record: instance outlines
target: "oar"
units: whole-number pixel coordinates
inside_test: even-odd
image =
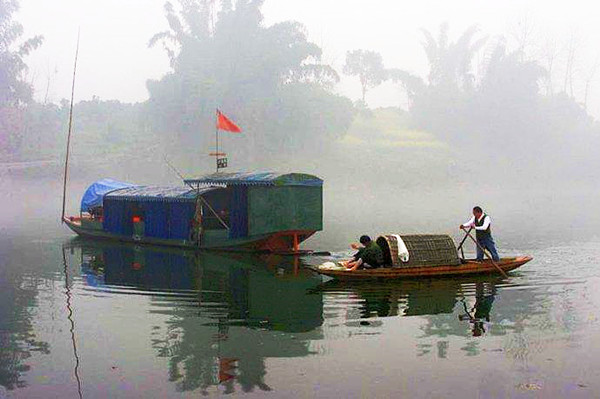
[[[471,232],[473,228],[474,227],[470,227],[465,236],[457,248],[457,250],[462,248],[462,247],[464,243],[468,237],[468,235],[467,234]]]
[[[498,265],[479,243],[476,239],[471,236],[470,231],[470,230],[466,232],[466,235],[471,238],[483,253],[490,259],[492,263],[501,274],[506,278],[508,278],[508,276]]]
[[[461,300],[462,303],[465,311],[465,315],[467,315],[469,319],[469,321],[473,321],[475,320],[473,316],[472,316],[467,308],[467,307],[464,296],[463,297]],[[461,317],[461,315],[459,315],[459,320],[463,320]]]
[[[464,252],[462,248],[464,243],[468,237],[466,234],[463,239],[457,248],[457,252],[459,250],[461,250],[462,257],[464,260]],[[474,228],[472,227],[470,227],[468,231],[469,233]]]

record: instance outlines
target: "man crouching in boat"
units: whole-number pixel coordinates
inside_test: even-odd
[[[491,254],[493,261],[499,261],[500,259],[496,250],[494,241],[491,234],[491,218],[486,214],[484,214],[482,208],[476,205],[473,209],[473,217],[467,222],[461,225],[459,229],[475,228],[476,232],[476,239],[479,244],[476,248],[477,252],[477,261],[483,261],[484,254],[482,248],[487,249]]]
[[[359,248],[353,245],[353,249],[358,249],[358,252],[354,255],[353,259],[345,262],[341,262],[349,271],[353,271],[359,268],[379,268],[383,263],[383,252],[377,243],[371,240],[370,236],[362,235],[359,240],[363,247]]]

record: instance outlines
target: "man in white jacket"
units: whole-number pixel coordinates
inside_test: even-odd
[[[468,221],[460,226],[460,229],[475,228],[476,232],[476,239],[479,244],[476,249],[477,251],[477,261],[482,261],[484,254],[482,248],[488,249],[494,261],[499,261],[499,257],[491,233],[491,219],[488,215],[484,214],[482,208],[476,205],[473,209],[473,217]]]

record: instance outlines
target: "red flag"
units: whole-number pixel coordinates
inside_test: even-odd
[[[239,127],[234,123],[218,110],[217,111],[217,123],[216,125],[217,129],[218,129],[235,133],[239,133],[241,132],[241,128]]]

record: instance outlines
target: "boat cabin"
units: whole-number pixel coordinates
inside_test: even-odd
[[[298,249],[299,244],[317,231],[322,230],[323,209],[322,204],[322,192],[323,180],[313,175],[294,173],[282,174],[271,172],[262,173],[217,173],[196,179],[187,179],[183,182],[198,191],[208,187],[216,191],[202,196],[207,200],[203,202],[202,214],[209,216],[219,212],[206,212],[206,208],[216,205],[227,219],[228,240],[260,240],[257,249],[281,251]],[[206,223],[207,234],[216,223]]]

